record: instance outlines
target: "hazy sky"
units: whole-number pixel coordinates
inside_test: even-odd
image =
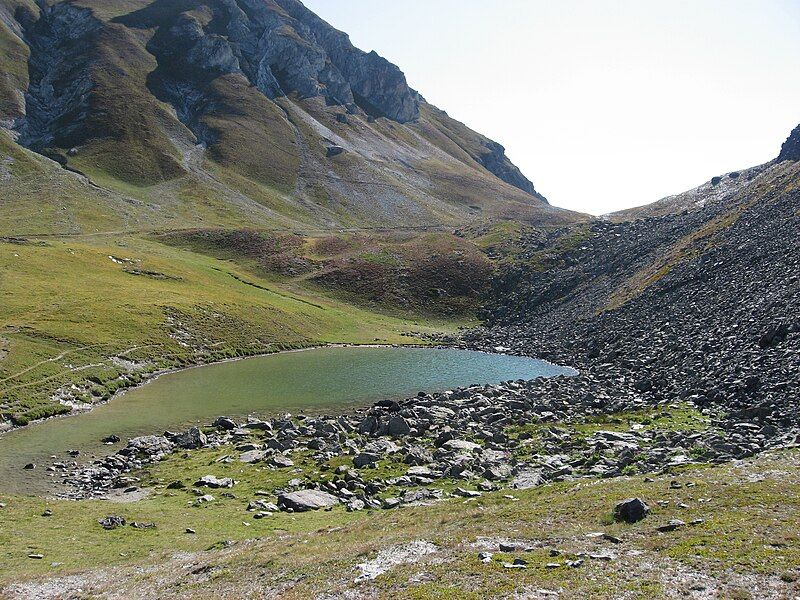
[[[715,175],[772,160],[792,128],[800,122],[800,0],[346,0],[304,0],[305,4],[336,27],[349,33],[354,44],[366,50],[375,50],[402,68],[413,88],[455,118],[505,145],[509,156],[554,205],[596,214],[647,203],[697,186]]]

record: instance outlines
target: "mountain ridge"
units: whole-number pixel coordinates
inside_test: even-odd
[[[476,133],[432,105],[408,85],[402,70],[374,52],[364,52],[354,47],[345,33],[338,31],[295,0],[135,0],[121,5],[100,0],[74,0],[36,5],[26,0],[1,0],[0,41],[9,75],[0,84],[0,120],[10,140],[81,174],[113,196],[119,205],[104,220],[113,221],[126,212],[139,228],[218,226],[336,227],[458,225],[476,220],[517,219],[539,224],[575,222],[584,216],[551,207],[507,156],[502,145]],[[13,176],[5,184],[21,195],[29,192]],[[72,216],[82,230],[91,224]]]

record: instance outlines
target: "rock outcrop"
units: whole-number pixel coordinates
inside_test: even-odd
[[[148,47],[159,60],[159,73],[154,85],[163,94],[170,96],[180,114],[187,116],[186,98],[178,95],[187,85],[200,86],[223,74],[243,73],[250,83],[271,99],[295,92],[302,98],[323,97],[329,105],[356,106],[373,116],[386,117],[402,124],[419,118],[419,95],[408,86],[401,70],[374,52],[366,53],[354,47],[345,33],[336,30],[296,0],[277,0],[271,3],[260,0],[228,0],[188,10],[183,5],[158,3],[119,19],[121,23],[134,27],[157,28],[157,32]],[[156,5],[172,13],[167,20],[163,11],[155,9]]]
[[[798,125],[791,133],[789,137],[783,145],[777,161],[796,161],[800,160],[800,125]]]
[[[102,25],[93,17],[90,10],[77,7],[70,3],[61,3],[51,6],[45,6],[39,18],[24,10],[17,10],[17,16],[24,29],[24,39],[30,47],[29,72],[29,86],[25,95],[26,114],[15,122],[19,143],[45,155],[51,146],[70,147],[80,143],[87,134],[85,126],[90,110],[90,94],[94,85],[90,70],[94,60],[91,48]]]
[[[480,155],[480,162],[484,167],[503,181],[532,195],[538,195],[532,182],[527,179],[522,173],[508,158],[505,153],[505,148],[497,142],[489,142],[486,147],[486,151]]]

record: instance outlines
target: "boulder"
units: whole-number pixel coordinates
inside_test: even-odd
[[[122,517],[114,515],[110,515],[105,518],[98,521],[101,526],[106,530],[110,530],[125,526],[126,524],[126,519]]]
[[[269,459],[268,464],[277,468],[289,468],[294,466],[294,462],[289,458],[285,456],[281,455],[277,455]]]
[[[218,429],[224,429],[222,430],[232,431],[238,428],[237,424],[231,419],[227,417],[221,416],[214,421],[213,426]]]
[[[246,463],[253,463],[261,461],[265,456],[267,452],[260,450],[252,450],[244,452],[240,455],[239,461]]]
[[[342,146],[328,146],[326,153],[326,157],[334,157],[343,153],[345,150]]]
[[[388,435],[395,437],[401,437],[407,435],[411,432],[411,428],[405,418],[398,414],[394,414],[389,420],[388,425]]]
[[[368,466],[373,465],[379,461],[381,457],[377,454],[362,452],[354,457],[353,463],[356,468],[363,468]]]
[[[278,505],[285,510],[290,509],[295,512],[302,512],[327,508],[335,505],[340,501],[334,496],[321,490],[307,489],[278,495]]]
[[[224,488],[232,488],[236,482],[230,478],[218,478],[213,475],[206,475],[196,482],[194,486],[201,487],[206,487],[215,489]]]
[[[379,429],[380,425],[379,420],[374,416],[370,415],[365,418],[358,426],[358,432],[363,435],[371,435],[375,433]]]
[[[204,447],[207,443],[207,437],[198,427],[193,427],[187,431],[178,435],[174,439],[174,443],[179,447],[185,449],[196,449]]]
[[[151,456],[171,452],[174,446],[166,437],[160,436],[142,436],[129,440],[128,445],[125,449],[131,454],[141,453]]]
[[[614,509],[614,516],[615,520],[630,523],[635,523],[644,519],[650,513],[650,507],[644,501],[639,498],[629,498],[617,504]]]
[[[479,449],[482,447],[478,444],[464,440],[452,439],[443,443],[441,447],[447,450],[465,452],[471,452]]]

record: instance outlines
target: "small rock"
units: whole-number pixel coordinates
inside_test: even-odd
[[[498,547],[499,547],[499,551],[505,553],[512,553],[517,551],[518,549],[519,548],[515,545],[503,543],[500,543]]]
[[[606,561],[611,561],[615,558],[613,556],[605,554],[589,554],[589,558],[593,560]]]
[[[236,483],[232,478],[218,478],[212,475],[205,475],[193,485],[200,487],[208,487],[213,489],[226,488],[232,488]]]
[[[566,565],[572,568],[578,568],[584,564],[584,560],[582,559],[578,559],[573,561],[571,560],[566,561]]]
[[[382,505],[383,509],[393,509],[399,507],[401,503],[400,499],[395,497],[390,497],[383,500]]]
[[[328,147],[326,153],[326,157],[330,158],[342,154],[345,150],[343,147],[334,145]]]
[[[657,527],[657,531],[662,532],[670,532],[675,530],[687,524],[685,522],[677,519],[671,519],[667,524]]]
[[[110,515],[105,518],[98,521],[103,528],[107,530],[112,530],[126,525],[126,520],[122,517],[114,515]]]
[[[353,498],[355,499],[350,500],[346,506],[346,510],[349,512],[354,512],[364,510],[366,506],[363,500],[357,498]]]

